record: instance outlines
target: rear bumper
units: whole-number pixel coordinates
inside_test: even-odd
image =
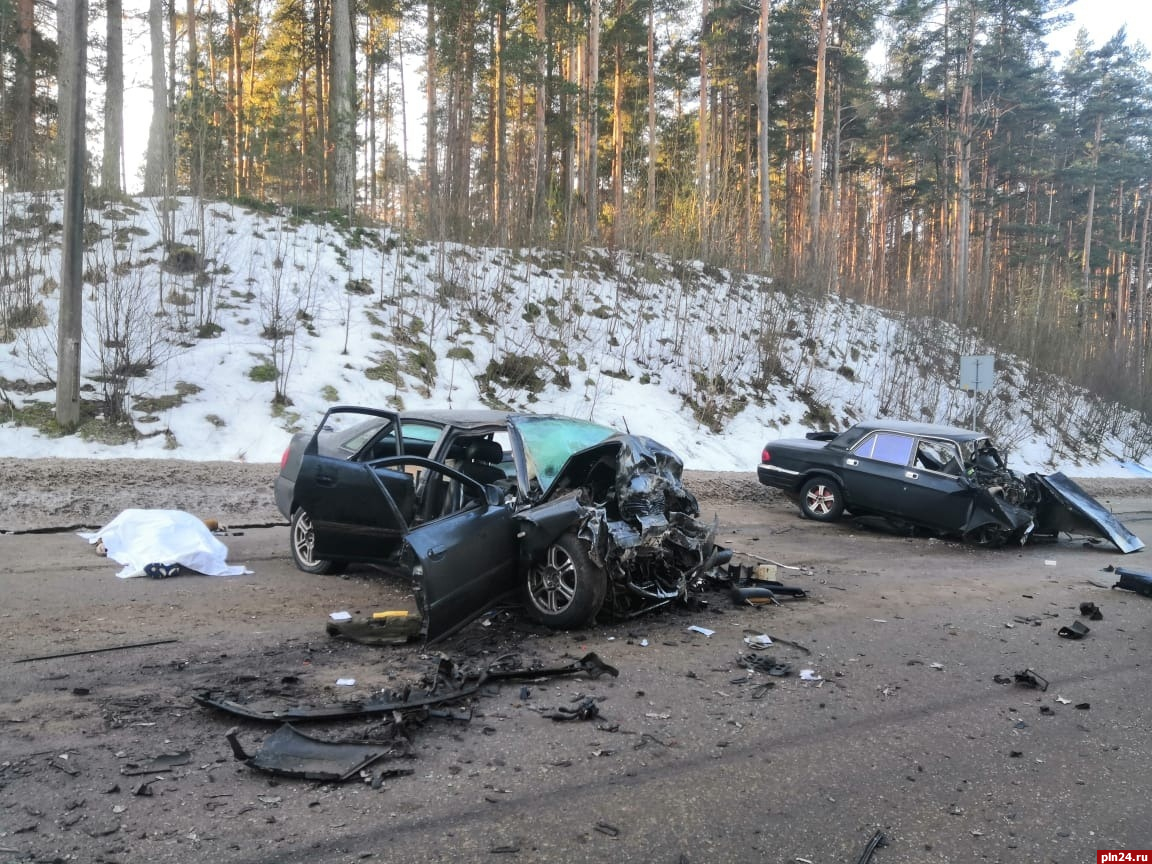
[[[291,507],[294,491],[294,481],[288,479],[282,474],[277,476],[274,485],[274,492],[275,502],[278,509],[287,520],[291,515]]]
[[[794,488],[800,476],[799,472],[781,468],[770,464],[762,463],[757,468],[757,474],[759,482],[768,486],[789,490]]]

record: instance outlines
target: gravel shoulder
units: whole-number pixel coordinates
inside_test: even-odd
[[[0,532],[92,527],[98,528],[128,508],[179,509],[232,526],[270,525],[284,522],[273,502],[273,484],[280,468],[276,463],[200,462],[181,460],[138,460],[16,459],[0,459]],[[686,471],[684,479],[700,500],[739,502],[775,501],[780,494],[757,483],[755,472],[718,472]],[[1152,497],[1152,480],[1116,478],[1083,478],[1076,481],[1105,504],[1115,499]]]

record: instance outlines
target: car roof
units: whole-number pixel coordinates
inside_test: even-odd
[[[421,420],[464,428],[472,428],[506,424],[511,412],[486,409],[413,409],[399,412],[401,421],[412,420]]]
[[[921,436],[946,438],[957,441],[967,441],[983,439],[988,437],[986,433],[946,425],[893,420],[874,420],[858,423],[854,428],[868,432],[875,431],[889,431]]]

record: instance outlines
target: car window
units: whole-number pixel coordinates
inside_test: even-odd
[[[518,415],[510,420],[519,434],[523,446],[527,472],[529,480],[536,479],[542,491],[546,491],[555,480],[564,465],[572,454],[596,444],[617,433],[613,429],[590,422],[570,418],[543,416]]]
[[[962,464],[958,448],[954,442],[935,439],[922,439],[918,442],[915,465],[926,469],[956,476],[962,475]]]
[[[402,420],[402,433],[404,438],[422,442],[433,443],[440,437],[442,427],[437,424],[408,420]]]
[[[913,438],[902,434],[886,432],[879,432],[864,440],[853,449],[854,453],[859,456],[898,465],[904,465],[908,464],[915,442]]]

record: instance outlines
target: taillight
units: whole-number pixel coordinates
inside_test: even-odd
[[[762,451],[761,457],[761,461],[765,463],[770,461],[770,454],[769,449],[765,447]]]
[[[280,465],[281,472],[285,467],[289,457],[290,447],[289,447],[284,450],[281,460]]]

